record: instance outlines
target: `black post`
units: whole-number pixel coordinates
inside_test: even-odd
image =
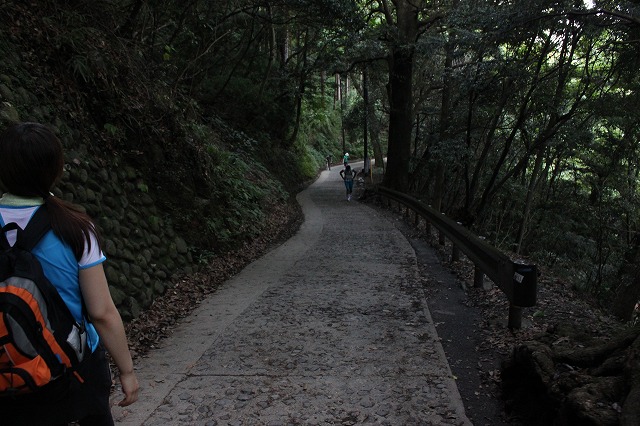
[[[532,307],[536,305],[537,301],[537,268],[535,264],[525,264],[521,262],[514,262],[514,272],[512,280],[512,284],[513,288],[512,293],[512,304],[518,307]]]

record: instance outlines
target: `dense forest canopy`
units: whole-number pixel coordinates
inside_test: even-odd
[[[41,11],[42,22],[21,21],[23,3],[3,1],[0,9],[50,45],[40,51],[75,83],[90,108],[75,113],[89,115],[115,150],[131,152],[148,137],[162,138],[167,126],[154,124],[139,99],[151,99],[157,110],[170,111],[199,123],[184,127],[185,138],[199,141],[212,137],[206,126],[224,127],[231,134],[240,130],[252,139],[237,138],[227,149],[255,153],[273,170],[291,169],[290,181],[313,177],[328,154],[338,160],[346,150],[355,158],[373,157],[377,167],[384,167],[384,185],[413,194],[487,238],[494,245],[534,260],[597,298],[623,319],[630,319],[640,295],[640,260],[638,176],[640,171],[639,126],[640,5],[639,1],[527,0],[495,1],[455,0],[244,0],[226,1],[128,0],[55,2],[42,0],[30,3]],[[210,146],[216,161],[230,161],[226,153]]]

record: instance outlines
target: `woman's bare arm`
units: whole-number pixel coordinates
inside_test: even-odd
[[[103,344],[113,359],[120,373],[120,380],[125,397],[119,403],[120,407],[132,404],[138,399],[139,385],[135,374],[124,327],[121,317],[111,297],[102,263],[87,269],[80,270],[79,277],[80,286],[88,314],[98,333]]]

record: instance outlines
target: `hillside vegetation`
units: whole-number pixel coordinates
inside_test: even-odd
[[[0,9],[0,126],[17,121],[38,121],[52,126],[63,142],[67,153],[66,174],[55,194],[83,205],[94,218],[105,237],[105,251],[109,259],[107,273],[115,301],[127,320],[135,317],[183,274],[193,272],[217,256],[222,256],[261,235],[268,226],[270,216],[283,213],[293,202],[291,197],[304,181],[314,177],[317,166],[312,160],[306,169],[301,169],[300,153],[291,147],[282,150],[279,141],[266,134],[260,141],[228,124],[211,109],[207,111],[189,94],[175,88],[164,78],[168,64],[143,52],[116,34],[115,16],[99,2],[36,2],[2,1]],[[229,103],[221,108],[233,109],[239,106]]]
[[[125,293],[144,306],[165,287],[163,280],[187,263],[205,262],[258,236],[270,210],[288,201],[292,193],[324,166],[326,155],[338,160],[346,150],[352,159],[375,158],[375,165],[384,165],[383,184],[420,198],[497,247],[546,268],[623,321],[632,321],[640,295],[638,164],[640,119],[633,113],[640,102],[637,73],[637,7],[634,2],[515,2],[485,5],[472,1],[447,2],[298,0],[209,2],[123,0],[111,1],[4,1],[0,4],[1,122],[34,119],[55,126],[68,149],[69,186],[60,188],[62,196],[80,199],[111,237],[110,259],[136,263],[149,277],[134,267],[137,290]],[[109,275],[116,288],[128,280],[132,268],[118,264]],[[143,216],[150,233],[136,246],[127,246],[142,226],[136,219]],[[73,184],[95,178],[85,195]],[[146,250],[168,241],[167,254]],[[150,270],[142,260],[160,259]],[[155,209],[137,214],[144,205]]]

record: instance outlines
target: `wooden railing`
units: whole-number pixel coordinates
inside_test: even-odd
[[[414,212],[417,226],[420,218],[424,220],[428,230],[431,225],[437,229],[441,245],[445,243],[445,237],[452,242],[452,260],[458,260],[461,251],[475,264],[474,286],[481,287],[486,274],[506,295],[510,303],[509,310],[508,327],[512,329],[521,329],[522,317],[522,308],[535,306],[537,299],[537,270],[536,265],[522,263],[518,261],[514,261],[509,257],[473,234],[458,223],[448,218],[434,209],[407,195],[384,187],[378,186],[377,193],[389,202],[394,201],[405,208]]]

